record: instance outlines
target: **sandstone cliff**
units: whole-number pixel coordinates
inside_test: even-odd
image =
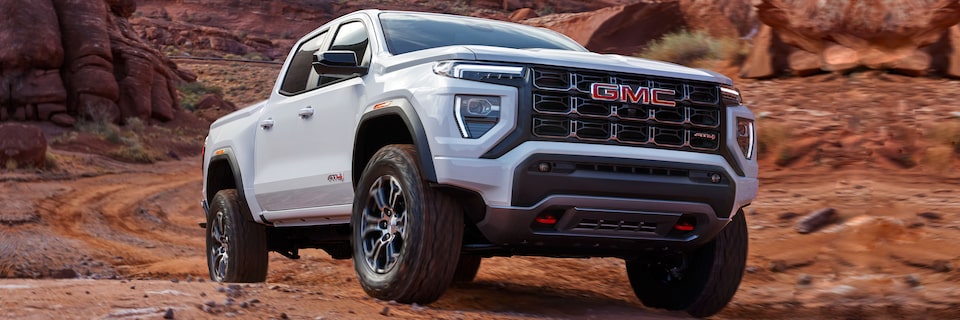
[[[764,24],[754,41],[754,47],[741,71],[742,76],[754,78],[772,77],[787,73],[804,75],[821,72],[845,72],[861,68],[888,70],[909,75],[922,76],[931,71],[960,78],[960,4],[959,0],[848,0],[826,1],[800,0],[763,0],[758,7],[759,18]]]
[[[51,121],[60,125],[69,126],[79,117],[98,117],[120,122],[130,117],[168,121],[174,119],[178,109],[177,83],[196,79],[191,73],[177,69],[176,65],[139,38],[126,19],[137,9],[134,0],[5,0],[0,3],[0,12],[4,12],[5,18],[0,20],[0,43],[5,44],[0,50],[0,121]]]

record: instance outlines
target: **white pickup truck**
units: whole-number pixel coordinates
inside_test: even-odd
[[[368,10],[351,13],[323,25],[299,40],[286,60],[269,99],[226,116],[211,124],[203,159],[203,205],[206,212],[207,255],[211,279],[226,282],[264,282],[270,250],[296,260],[300,248],[320,248],[336,259],[353,258],[360,285],[372,297],[409,303],[428,303],[437,300],[453,281],[472,281],[484,256],[622,257],[633,289],[643,305],[706,316],[719,312],[730,300],[739,286],[747,254],[747,227],[742,209],[753,201],[758,189],[754,119],[730,79],[714,72],[624,56],[593,53],[554,31],[504,22],[440,14]]]

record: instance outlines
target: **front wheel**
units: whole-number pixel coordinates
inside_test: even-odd
[[[379,150],[372,158],[364,170],[357,187],[351,221],[354,263],[360,284],[368,295],[383,300],[394,300],[405,303],[430,303],[439,298],[452,282],[459,258],[463,235],[463,212],[453,199],[430,187],[423,178],[416,149],[411,145],[388,145]]]
[[[458,262],[454,277],[454,282],[459,283],[468,283],[473,281],[477,274],[483,257],[476,255],[461,255]]]
[[[213,199],[208,217],[206,231],[206,240],[207,260],[210,278],[214,281],[221,282],[263,282],[266,278],[268,263],[268,255],[266,233],[266,227],[248,219],[241,210],[236,189],[228,189],[217,192]]]
[[[741,210],[715,239],[698,249],[668,259],[636,260],[627,261],[626,266],[628,277],[635,294],[645,306],[672,310],[683,310],[695,317],[707,317],[721,311],[730,301],[738,289],[746,264],[748,244],[747,228],[744,215]]]

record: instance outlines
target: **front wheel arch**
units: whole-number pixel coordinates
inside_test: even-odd
[[[363,115],[359,123],[354,142],[352,171],[356,177],[360,176],[375,153],[385,146],[392,144],[410,144],[415,146],[420,161],[423,179],[432,183],[438,181],[427,136],[423,125],[415,109],[406,99],[397,99],[389,106],[373,110]],[[354,189],[357,187],[357,179],[353,180]]]

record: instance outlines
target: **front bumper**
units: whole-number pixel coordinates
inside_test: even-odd
[[[533,141],[525,143],[497,159],[479,159],[435,157],[439,183],[473,191],[482,197],[486,207],[484,214],[473,221],[491,246],[510,249],[512,253],[525,254],[571,256],[623,256],[656,249],[679,249],[698,246],[710,240],[722,230],[732,216],[754,199],[757,191],[757,178],[737,175],[721,155],[655,149],[583,144],[576,144],[575,150],[570,149],[571,144]],[[549,214],[557,219],[556,223],[546,225],[535,221],[540,214]],[[676,230],[675,225],[680,221],[691,223],[693,230]],[[550,170],[542,172],[540,164],[545,164]]]

